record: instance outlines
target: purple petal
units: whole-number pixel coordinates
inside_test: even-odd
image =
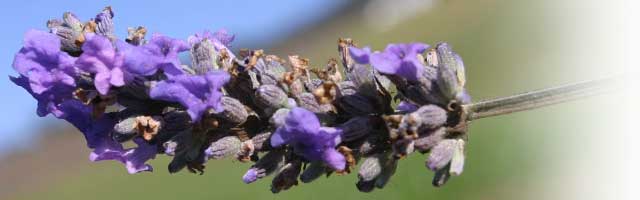
[[[138,146],[138,147],[128,150],[123,154],[125,162],[126,167],[129,173],[132,174],[138,173],[144,171],[151,171],[154,169],[149,165],[144,163],[151,159],[154,159],[157,153],[157,146],[152,144],[147,143],[147,142],[140,138],[133,139]]]
[[[409,49],[408,47],[409,52],[418,54],[422,54],[428,47],[429,49],[429,45],[422,43],[411,43]]]
[[[194,122],[199,120],[206,107],[201,100],[192,93],[181,84],[171,80],[159,82],[156,86],[151,89],[150,93],[150,97],[153,99],[162,100],[172,102],[177,102],[184,106],[187,110],[191,118]],[[181,75],[174,78],[179,78],[187,75]]]
[[[386,74],[396,74],[396,73],[400,67],[402,60],[395,55],[391,53],[383,52],[377,52],[370,55],[370,62],[373,67],[380,72]]]
[[[76,62],[77,67],[81,70],[94,74],[95,74],[94,83],[96,88],[101,94],[106,95],[112,85],[115,86],[121,86],[132,79],[128,74],[129,72],[122,68],[125,62],[125,55],[119,51],[117,53],[110,40],[105,37],[98,35],[86,34],[87,40],[82,46],[83,52]]]
[[[124,55],[123,66],[127,71],[133,74],[143,76],[148,76],[152,75],[157,72],[158,67],[156,63],[160,62],[158,57],[155,56],[145,48],[139,46],[135,46],[125,42],[118,40],[117,43],[118,51]]]
[[[124,79],[124,72],[120,69],[122,68],[115,68],[111,70],[110,80],[110,84],[114,86],[118,86],[119,87],[124,86],[125,82]]]
[[[289,137],[288,137],[290,133],[289,133],[283,128],[278,128],[271,136],[270,143],[272,147],[278,147],[282,145],[287,143],[289,141]]]
[[[353,60],[354,59],[357,63],[364,64],[369,64],[369,58],[371,53],[371,49],[369,47],[365,47],[361,49],[357,48],[352,46],[353,47],[349,47],[349,52]]]
[[[97,73],[94,79],[94,84],[96,88],[100,94],[104,95],[108,94],[109,90],[111,86],[110,81],[111,77],[111,73]]]
[[[244,182],[248,184],[256,181],[258,177],[257,177],[258,175],[257,170],[254,168],[250,168],[245,174],[242,178]]]
[[[292,108],[285,120],[285,123],[288,130],[295,132],[300,132],[313,133],[317,132],[320,128],[320,122],[315,114],[305,109],[298,107],[294,107],[296,108]]]
[[[235,35],[231,34],[230,35],[226,29],[220,29],[213,34],[213,38],[214,38],[224,45],[226,46],[230,46],[230,43],[235,39]]]
[[[403,77],[409,80],[415,81],[418,80],[423,73],[424,69],[424,65],[423,65],[416,59],[409,60],[405,59],[401,64],[395,74],[399,76]]]
[[[328,148],[327,150],[326,148],[322,156],[322,160],[330,167],[335,170],[336,170],[340,171],[345,169],[346,165],[346,160],[344,156],[336,150],[332,148]]]
[[[186,108],[193,121],[195,122],[200,120],[202,114],[208,109],[212,108],[217,111],[222,111],[222,107],[220,103],[222,95],[220,90],[230,77],[226,72],[221,71],[217,72],[211,72],[205,75],[194,76],[188,75],[180,75],[172,77],[167,80],[159,82],[156,86],[151,89],[150,96],[153,99],[175,102],[179,103]]]
[[[418,106],[409,102],[405,101],[401,101],[396,108],[399,111],[404,112],[408,112],[406,113],[412,112],[418,109]]]

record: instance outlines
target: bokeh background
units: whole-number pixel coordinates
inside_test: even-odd
[[[151,1],[39,1],[25,0],[0,3],[0,65],[3,114],[0,121],[0,199],[319,199],[622,199],[634,188],[633,181],[625,181],[633,167],[620,162],[634,159],[628,133],[619,128],[625,125],[620,112],[630,100],[624,94],[614,93],[526,112],[480,120],[471,125],[465,170],[462,176],[454,177],[443,189],[430,186],[433,174],[424,167],[425,155],[415,154],[401,161],[398,170],[386,188],[369,193],[359,193],[355,187],[356,174],[321,179],[309,184],[302,184],[279,194],[270,194],[270,177],[246,186],[240,179],[250,164],[227,160],[209,161],[204,176],[184,172],[169,175],[165,167],[171,160],[161,155],[150,163],[156,168],[153,173],[129,175],[121,164],[109,161],[93,163],[88,161],[89,152],[80,133],[68,125],[51,117],[38,118],[35,113],[36,103],[25,91],[9,82],[7,76],[16,74],[11,67],[13,55],[21,46],[22,35],[30,28],[46,30],[45,22],[51,18],[60,18],[65,11],[71,11],[83,19],[91,18],[105,6],[110,5],[114,8],[117,33],[120,37],[126,36],[126,28],[143,25],[150,31],[185,39],[195,32],[225,28],[236,35],[232,48],[265,49],[267,53],[282,56],[297,54],[310,58],[313,66],[323,66],[329,58],[337,57],[336,42],[339,37],[351,37],[361,46],[368,45],[376,49],[383,49],[387,43],[420,41],[430,44],[447,40],[462,57],[466,64],[468,89],[475,100],[491,98],[578,81],[630,73],[624,67],[622,49],[627,48],[627,38],[633,36],[624,31],[629,16],[618,11],[629,7],[625,2],[580,1],[576,0],[464,0],[340,1],[198,1],[184,0],[172,3]]]

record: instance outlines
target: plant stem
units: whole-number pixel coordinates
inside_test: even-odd
[[[592,80],[539,90],[511,96],[487,100],[464,105],[462,107],[466,114],[467,121],[471,121],[483,118],[508,114],[513,112],[524,111],[546,106],[583,98],[603,93],[612,90],[617,83],[620,77],[611,77],[607,78]]]

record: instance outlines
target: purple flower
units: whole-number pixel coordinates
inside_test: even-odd
[[[136,46],[119,40],[116,42],[117,46],[118,52],[124,55],[124,61],[123,68],[132,74],[143,76],[149,76],[155,74],[159,68],[167,75],[172,76],[185,73],[181,69],[181,64],[178,55],[181,52],[188,50],[188,46],[186,42],[157,34],[155,34],[149,42],[142,46]]]
[[[75,82],[74,78],[76,74],[73,65],[76,59],[61,51],[61,43],[59,38],[53,34],[36,30],[30,30],[25,34],[24,45],[22,49],[16,54],[13,63],[13,68],[21,75],[28,78],[29,88],[36,94],[41,94],[57,86],[66,87],[75,87]]]
[[[222,94],[220,90],[225,83],[229,81],[230,77],[225,71],[215,71],[202,75],[193,76],[184,74],[172,77],[167,80],[159,82],[156,86],[151,89],[150,96],[153,99],[173,102],[177,102],[186,108],[193,122],[198,122],[204,112],[209,109],[213,109],[217,112],[223,111],[222,109],[221,100]]]
[[[346,166],[346,161],[344,156],[334,148],[341,142],[342,130],[330,127],[321,127],[319,120],[315,114],[302,108],[296,107],[291,110],[285,120],[285,124],[277,129],[273,134],[271,138],[271,146],[277,147],[288,144],[293,147],[295,153],[298,154],[311,161],[322,161],[330,167],[336,170],[344,170]]]
[[[153,167],[145,162],[151,159],[154,159],[156,155],[158,150],[157,145],[150,144],[146,142],[143,138],[138,137],[133,140],[138,146],[136,148],[132,148],[125,151],[122,156],[127,169],[128,173],[133,174],[138,173],[144,171],[153,171]]]
[[[368,46],[361,49],[352,46],[350,47],[349,48],[349,52],[353,60],[354,59],[357,63],[364,64],[369,64],[370,60],[371,50]]]
[[[123,158],[122,155],[124,151],[121,144],[112,139],[111,134],[110,134],[118,120],[111,115],[104,115],[100,118],[95,120],[91,117],[92,112],[92,108],[83,104],[82,102],[75,100],[69,100],[61,104],[61,108],[64,112],[63,118],[74,126],[84,134],[88,148],[94,149],[89,158],[91,161],[112,160],[123,162]]]
[[[90,73],[95,74],[94,80],[94,84],[99,93],[105,95],[107,94],[112,86],[119,87],[124,85],[128,81],[132,79],[132,75],[123,68],[125,55],[121,52],[117,52],[110,40],[103,36],[97,35],[87,34],[87,39],[82,47],[83,52],[76,62],[77,67],[82,70]]]
[[[389,44],[383,52],[373,52],[369,58],[370,64],[380,72],[386,74],[393,74],[414,81],[418,80],[422,75],[425,67],[423,63],[417,56],[425,51],[429,46],[422,43],[412,43],[408,44]]]
[[[189,48],[188,44],[184,40],[175,39],[165,36],[158,34],[154,34],[149,42],[143,47],[146,49],[155,57],[157,57],[156,65],[158,69],[162,69],[164,73],[170,76],[182,74],[184,73],[181,69],[181,65],[180,60],[178,56],[179,53],[188,50]]]
[[[153,159],[157,153],[157,146],[147,143],[141,138],[135,138],[134,141],[138,146],[136,148],[124,149],[122,145],[113,139],[111,133],[118,120],[112,115],[106,114],[95,120],[91,117],[92,109],[79,101],[75,100],[64,101],[61,107],[65,112],[64,119],[73,125],[84,134],[88,147],[93,149],[89,157],[90,161],[115,160],[124,163],[129,173],[132,174],[144,171],[152,171],[152,167],[144,162],[150,159]]]

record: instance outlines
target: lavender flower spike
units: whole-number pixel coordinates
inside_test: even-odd
[[[302,108],[296,107],[292,108],[285,120],[285,124],[277,129],[271,137],[271,146],[278,147],[287,144],[293,147],[295,153],[311,161],[322,161],[335,170],[344,170],[346,166],[346,161],[344,156],[334,148],[341,142],[342,130],[330,127],[321,127],[319,120],[315,114]]]
[[[220,90],[224,84],[228,82],[230,78],[229,74],[223,71],[215,71],[202,75],[194,76],[185,74],[172,77],[166,80],[160,82],[151,89],[150,96],[153,99],[173,102],[177,102],[186,108],[193,122],[200,121],[201,117],[208,109],[212,109],[217,112],[222,112],[223,110],[221,103],[222,92]]]
[[[422,61],[418,57],[418,55],[423,53],[430,46],[422,43],[411,43],[409,44],[389,44],[383,52],[378,52],[371,54],[369,60],[372,66],[381,73],[397,75],[412,81],[417,81],[422,75],[425,67]]]

